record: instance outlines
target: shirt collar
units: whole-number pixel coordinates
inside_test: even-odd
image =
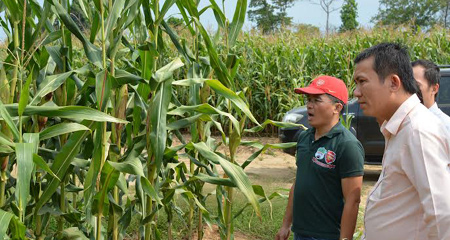
[[[433,111],[435,111],[439,109],[437,103],[436,102],[428,109],[431,111],[435,110]]]
[[[332,129],[324,135],[321,137],[319,139],[323,137],[331,138],[335,135],[342,132],[344,128],[340,121],[336,124],[336,125],[332,127]],[[312,128],[312,134],[313,138],[316,130],[315,128]]]
[[[380,129],[384,136],[387,137],[391,135],[396,135],[400,129],[401,124],[412,109],[418,104],[420,104],[420,100],[416,94],[414,94],[411,96],[404,102],[401,105],[395,112],[389,120],[390,121],[384,121]]]

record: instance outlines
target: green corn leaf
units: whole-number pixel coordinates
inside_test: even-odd
[[[23,137],[24,142],[28,143],[32,143],[33,145],[33,153],[37,153],[38,152],[39,142],[39,134],[37,133],[25,133],[24,132]]]
[[[10,14],[9,18],[10,17],[12,21],[12,22],[16,22],[20,21],[23,12],[21,8],[16,0],[3,0],[3,2],[8,9]]]
[[[53,92],[54,91],[62,85],[66,80],[68,78],[73,74],[73,71],[69,71],[61,74],[51,75],[52,76],[47,76],[44,80],[39,86],[39,88],[36,94],[30,103],[30,105],[37,105],[41,99],[49,93]]]
[[[224,14],[221,10],[219,6],[217,4],[215,0],[210,0],[210,1],[212,8],[216,21],[221,28],[225,28],[225,26],[226,18]]]
[[[157,91],[153,99],[151,107],[151,130],[150,137],[152,144],[151,144],[155,159],[158,173],[159,172],[163,157],[164,151],[166,147],[167,133],[166,122],[167,124],[167,112],[169,104],[171,100],[172,94],[172,84],[170,80],[160,83]]]
[[[100,49],[99,49],[87,39],[77,25],[73,20],[65,8],[56,0],[51,0],[52,5],[55,7],[56,13],[67,28],[71,32],[80,40],[83,45],[87,58],[95,65],[100,68],[102,68],[102,58]]]
[[[144,176],[143,167],[141,162],[138,158],[134,158],[129,161],[123,162],[114,162],[108,161],[109,164],[119,172],[131,174],[139,176]]]
[[[0,103],[0,115],[7,124],[13,135],[16,142],[18,142],[20,138],[20,134],[18,129],[14,122],[13,121],[10,114],[7,110],[6,106],[4,105],[3,104],[1,100]],[[16,113],[18,112],[17,109],[15,110],[12,111]]]
[[[174,85],[183,86],[191,86],[195,84],[201,84],[210,79],[198,78],[191,78],[187,79],[184,79],[175,81],[174,80],[172,84]]]
[[[14,149],[15,146],[13,142],[5,135],[1,132],[0,133],[0,144],[2,145],[6,145],[10,147],[13,147]]]
[[[248,118],[256,124],[259,125],[258,121],[255,118],[251,112],[247,105],[236,93],[229,89],[224,86],[220,81],[216,80],[207,80],[206,83],[219,94],[223,96],[233,102],[237,108],[241,110]]]
[[[156,18],[155,25],[159,25],[163,20],[165,16],[165,15],[170,8],[176,3],[176,0],[166,0],[163,5],[159,14],[159,16],[157,20]]]
[[[81,230],[76,227],[72,227],[70,228],[65,229],[61,232],[62,236],[62,239],[67,240],[89,240],[89,238],[87,238]]]
[[[61,181],[58,176],[56,176],[44,160],[43,158],[38,155],[34,153],[33,156],[33,162],[42,169],[48,173],[59,181]]]
[[[260,149],[256,151],[240,166],[244,169],[255,159],[262,153],[269,148],[278,149],[284,149],[288,148],[295,147],[297,143],[295,142],[289,142],[291,143],[286,143],[270,144],[266,144],[263,146],[262,147],[260,143],[255,144],[260,146],[257,146],[253,145],[253,147],[256,147]]]
[[[229,27],[229,34],[228,43],[229,47],[233,47],[245,21],[245,19],[247,8],[247,0],[237,0],[236,7],[233,19]]]
[[[171,78],[172,78],[173,72],[184,65],[180,58],[177,58],[171,62],[163,67],[157,70],[155,74],[152,77],[159,83],[167,80]]]
[[[148,179],[142,176],[140,179],[142,181],[140,181],[142,186],[142,190],[143,190],[145,194],[149,196],[160,205],[163,205],[160,197],[157,193],[154,188],[151,184]]]
[[[108,73],[107,69],[99,72],[96,76],[96,83],[95,90],[97,98],[98,110],[103,111],[107,104],[111,92],[112,84],[112,76]]]
[[[98,202],[99,205],[97,206],[98,211],[101,212],[108,209],[104,205],[105,202],[109,203],[107,196],[108,192],[109,192],[113,189],[116,184],[119,177],[120,173],[109,164],[109,162],[106,162],[103,167],[102,170],[100,180],[101,190]]]
[[[139,76],[137,76],[128,72],[124,70],[118,69],[117,70],[116,68],[115,73],[113,80],[113,84],[112,87],[115,88],[117,88],[123,85],[127,84],[136,85],[140,83],[143,83],[148,84],[148,82]]]
[[[25,84],[22,89],[20,96],[18,111],[18,115],[21,116],[22,116],[23,113],[26,106],[27,106],[29,97],[29,92],[30,84],[32,80],[32,72],[34,71],[30,71],[30,73]]]
[[[267,119],[264,123],[258,126],[254,127],[250,129],[245,129],[244,132],[249,132],[254,133],[262,131],[268,125],[272,125],[281,128],[289,128],[296,127],[301,128],[304,130],[308,129],[304,126],[305,125],[300,124],[285,122],[274,121],[272,120]]]
[[[123,9],[124,9],[125,0],[115,0],[112,8],[109,13],[108,18],[106,22],[105,37],[105,39],[109,39],[110,35],[113,34],[113,31],[115,27],[117,27],[116,23],[121,14]],[[110,47],[111,49],[114,47]]]
[[[29,195],[31,178],[34,166],[33,161],[33,153],[34,143],[16,143],[16,153],[18,173],[16,187],[15,195],[18,206],[22,214],[21,218],[25,220],[26,212],[27,200]]]
[[[57,154],[53,163],[51,169],[56,175],[60,180],[64,177],[71,163],[75,157],[78,153],[81,145],[84,141],[90,132],[88,131],[79,131],[71,134],[66,144],[62,147],[61,151]],[[58,187],[60,182],[58,179],[51,177],[48,180],[47,186],[44,191],[36,205],[36,208],[39,209],[49,200]],[[85,120],[81,123],[88,128],[92,130],[95,125],[94,122]]]
[[[165,21],[162,21],[162,24],[166,32],[169,36],[172,42],[175,46],[180,54],[183,56],[187,63],[190,63],[191,61],[188,54],[186,52],[181,45],[179,39],[179,37]]]
[[[47,139],[64,134],[70,133],[78,131],[87,130],[89,131],[90,129],[83,125],[78,123],[62,123],[51,126],[45,129],[39,133],[39,140],[43,140]]]
[[[13,214],[0,209],[0,239],[6,239],[6,233],[8,229],[10,222],[14,215]]]
[[[18,218],[14,216],[11,220],[10,223],[9,227],[11,238],[11,239],[18,240],[26,240],[27,238],[25,237],[27,228],[26,227]]]
[[[26,116],[37,115],[49,117],[56,117],[72,119],[79,120],[87,120],[100,122],[127,123],[127,121],[113,117],[107,114],[91,108],[82,106],[67,106],[63,107],[51,106],[30,106],[30,105],[25,108],[24,115]],[[16,112],[18,107],[17,104],[9,104],[4,106],[10,114]],[[1,105],[0,110],[1,112]]]
[[[204,182],[210,183],[210,184],[226,186],[232,187],[236,187],[236,183],[235,185],[234,182],[229,179],[226,178],[214,177],[204,174],[200,173],[198,173],[189,178],[189,181],[194,181],[192,180],[198,179]]]
[[[211,63],[211,67],[215,70],[215,72],[217,75],[219,80],[226,86],[232,88],[230,89],[235,89],[235,84],[231,81],[231,77],[229,72],[225,65],[221,60],[216,50],[216,48],[213,44],[210,38],[208,33],[201,24],[198,19],[194,18],[194,22],[195,22],[205,42],[208,52]]]
[[[175,109],[168,112],[169,115],[174,115],[183,116],[186,112],[190,112],[192,111],[205,114],[218,114],[224,116],[226,116],[230,120],[237,132],[238,133],[240,134],[240,127],[239,123],[234,116],[226,112],[224,112],[215,108],[208,104],[200,104],[202,105],[190,106],[181,106]],[[222,132],[223,132],[222,128],[218,122],[214,121],[213,121],[217,128]],[[213,120],[212,117],[211,120]]]
[[[261,217],[260,210],[260,206],[257,198],[254,192],[248,176],[246,175],[241,167],[236,165],[221,157],[212,151],[207,147],[205,143],[202,142],[198,143],[191,143],[199,153],[209,161],[215,164],[220,164],[225,172],[229,178],[242,192],[246,197],[249,202],[253,207],[257,215]]]

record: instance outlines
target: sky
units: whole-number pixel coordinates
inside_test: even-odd
[[[287,11],[289,17],[293,17],[293,22],[298,23],[309,24],[317,26],[323,31],[325,30],[326,22],[326,13],[322,10],[320,6],[310,2],[319,2],[319,0],[297,0],[294,6]],[[358,7],[358,17],[357,19],[361,26],[366,27],[370,27],[374,24],[370,22],[372,17],[377,13],[379,5],[379,0],[356,0]],[[214,16],[211,10],[207,10],[201,17],[200,20],[207,29],[215,29],[217,26]],[[227,18],[232,19],[233,17],[235,5],[236,5],[235,0],[225,0],[225,11]],[[339,10],[338,10],[330,14],[330,27],[339,27],[341,23]],[[181,18],[176,9],[176,5],[168,11],[167,16],[173,16]],[[250,30],[255,24],[251,22],[247,18],[243,28],[245,30]],[[343,0],[335,0],[333,7],[338,8],[342,5]],[[201,0],[200,5],[201,9],[209,4],[209,0]],[[5,36],[2,28],[0,28],[0,40],[4,40]],[[215,0],[221,6],[222,0]],[[43,0],[38,0],[38,2],[42,4]],[[251,0],[246,0],[250,3]]]

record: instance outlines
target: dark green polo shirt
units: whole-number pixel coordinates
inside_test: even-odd
[[[339,239],[340,233],[340,224],[344,203],[344,201],[341,184],[341,179],[354,176],[362,176],[364,172],[364,151],[362,146],[355,136],[340,123],[338,123],[325,135],[316,141],[314,141],[315,128],[311,128],[301,133],[298,140],[296,161],[297,167],[297,172],[294,192],[293,213],[293,220],[292,231],[298,234],[310,237],[329,239]]]

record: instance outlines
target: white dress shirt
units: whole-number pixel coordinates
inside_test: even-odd
[[[443,123],[449,132],[450,132],[450,117],[446,114],[438,107],[436,101],[429,109],[432,113],[436,115]]]
[[[381,131],[385,138],[385,150],[382,163],[383,167],[380,177],[367,199],[365,218],[365,240],[424,240],[429,239],[450,240],[450,145],[449,134],[440,120],[423,106],[416,95],[412,95],[408,100],[403,103],[390,119],[382,124]]]

